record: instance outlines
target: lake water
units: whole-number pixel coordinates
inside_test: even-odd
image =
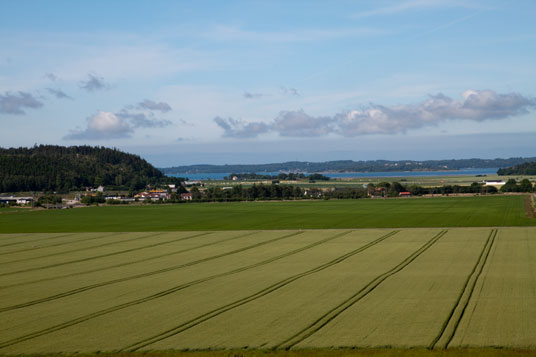
[[[391,178],[394,177],[417,177],[440,176],[464,176],[487,175],[493,175],[497,173],[498,168],[474,168],[472,169],[465,169],[453,171],[402,171],[380,172],[355,172],[333,173],[322,173],[322,174],[331,178],[358,178],[381,177]],[[232,173],[202,173],[198,174],[184,173],[179,173],[177,174],[171,174],[168,176],[177,177],[185,177],[191,180],[223,180],[223,178],[230,175]],[[280,172],[258,172],[256,174],[277,176]],[[305,173],[303,174],[307,175],[310,173]]]

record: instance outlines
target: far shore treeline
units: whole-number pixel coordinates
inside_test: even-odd
[[[498,175],[536,175],[536,161],[534,162],[529,162],[517,165],[513,167],[503,168],[498,170]]]
[[[224,173],[232,172],[238,174],[269,172],[307,172],[311,173],[318,172],[382,172],[405,171],[431,171],[454,170],[477,168],[503,168],[530,162],[536,162],[536,157],[523,158],[521,157],[516,157],[505,159],[476,159],[428,160],[421,161],[409,160],[390,161],[388,160],[375,160],[359,161],[345,160],[321,162],[305,162],[295,161],[280,163],[260,164],[238,165],[199,165],[179,166],[167,168],[161,168],[160,170],[167,175],[187,173],[191,174]]]

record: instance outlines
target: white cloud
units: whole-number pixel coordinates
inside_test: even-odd
[[[424,102],[414,105],[406,105],[388,106],[373,104],[363,110],[352,110],[329,116],[317,117],[309,115],[302,111],[283,111],[275,119],[268,123],[262,122],[246,122],[242,120],[215,118],[214,122],[224,130],[224,136],[242,138],[253,137],[269,132],[275,132],[282,136],[305,137],[325,136],[332,134],[349,137],[371,134],[391,134],[404,133],[409,130],[438,125],[449,120],[461,120],[481,122],[487,120],[503,120],[510,117],[525,114],[531,109],[536,107],[536,99],[527,97],[517,93],[499,94],[491,90],[469,90],[462,92],[462,100],[455,100],[442,94],[432,95]]]
[[[125,138],[131,137],[135,129],[142,128],[161,128],[169,126],[173,123],[168,120],[157,118],[155,115],[154,110],[165,112],[172,110],[170,106],[164,102],[158,103],[147,99],[137,105],[128,105],[124,107],[117,113],[107,112],[101,111],[87,119],[87,127],[84,129],[73,130],[63,138],[70,140],[83,139],[93,139],[98,140],[102,139]],[[185,123],[182,119],[180,123]]]
[[[105,112],[101,111],[87,119],[87,128],[83,130],[74,130],[64,137],[64,139],[71,140],[76,140],[91,139],[95,140],[130,137],[133,131],[129,124],[123,119],[110,112]]]

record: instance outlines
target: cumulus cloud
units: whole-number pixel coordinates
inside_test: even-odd
[[[34,109],[42,107],[44,104],[37,99],[31,94],[26,92],[19,91],[18,93],[5,92],[4,95],[0,94],[0,113],[21,115],[25,114],[24,108],[30,108]]]
[[[224,136],[242,138],[254,137],[267,132],[275,132],[282,136],[305,137],[323,136],[333,134],[350,137],[371,134],[392,134],[403,133],[409,130],[430,126],[434,126],[449,120],[468,120],[472,121],[501,120],[514,116],[525,114],[531,109],[536,107],[536,98],[530,98],[517,93],[500,94],[490,90],[468,90],[462,93],[460,100],[456,100],[443,94],[430,95],[428,99],[418,104],[389,106],[373,104],[364,109],[347,111],[330,116],[315,117],[307,114],[303,111],[284,111],[269,123],[259,122],[246,122],[241,120],[216,118],[214,120],[224,131]]]
[[[328,134],[333,131],[333,126],[335,123],[335,119],[331,117],[314,117],[307,114],[301,110],[299,111],[283,111],[275,118],[271,126],[272,130],[277,132],[282,136],[307,137],[323,136]]]
[[[171,121],[167,120],[155,119],[152,113],[134,112],[124,109],[115,115],[124,120],[130,124],[134,128],[160,128],[165,127],[171,125]]]
[[[50,88],[46,88],[47,91],[54,96],[59,99],[72,99],[72,97],[71,97],[61,90],[59,89]]]
[[[52,73],[47,73],[43,76],[53,82],[55,82],[59,80],[58,76],[56,74]]]
[[[284,87],[280,87],[281,90],[283,94],[291,95],[294,96],[298,96],[300,95],[297,89],[296,88]]]
[[[251,122],[247,123],[238,119],[217,117],[213,119],[217,125],[224,129],[224,137],[230,137],[243,138],[254,137],[267,132],[270,130],[270,126],[262,122]]]
[[[64,137],[64,139],[71,140],[77,140],[90,139],[95,140],[119,138],[123,138],[130,137],[133,131],[129,124],[123,119],[110,112],[105,112],[101,111],[96,114],[88,118],[87,119],[87,128],[83,130],[74,130]]]
[[[105,82],[104,78],[97,75],[93,73],[89,73],[88,75],[88,79],[80,82],[80,88],[85,90],[89,92],[92,92],[102,90],[109,88],[109,85]]]
[[[142,110],[142,103],[148,104],[154,108],[159,108],[155,110],[166,111],[172,107],[166,107],[167,103],[156,103],[152,101],[146,100],[138,105],[130,105],[126,106],[118,112],[114,113],[101,111],[95,115],[87,118],[87,127],[84,129],[73,130],[63,138],[69,140],[91,139],[95,140],[131,137],[135,130],[141,128],[162,128],[171,125],[172,121],[157,118],[152,110]]]
[[[138,108],[143,109],[154,110],[164,112],[168,112],[172,110],[171,106],[167,103],[163,102],[157,102],[147,99],[146,99],[138,104]]]
[[[260,98],[264,95],[260,93],[258,93],[244,92],[243,97],[247,99],[255,99]]]

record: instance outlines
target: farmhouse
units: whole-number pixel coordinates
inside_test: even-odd
[[[192,194],[190,193],[182,193],[180,196],[181,200],[186,200],[188,201],[192,200]]]
[[[369,190],[369,192],[368,193],[370,198],[382,198],[386,197],[386,188],[384,187],[376,187],[373,189]]]
[[[484,186],[502,186],[506,183],[501,180],[483,180]]]
[[[22,197],[10,196],[8,197],[0,197],[0,204],[7,204],[11,203],[20,204],[29,204],[33,202],[35,198],[31,197]]]
[[[161,199],[169,199],[170,197],[170,193],[169,195],[166,191],[160,190],[152,190],[149,192],[142,192],[134,196],[135,198],[142,199],[144,200],[149,199],[153,201],[157,201]]]

